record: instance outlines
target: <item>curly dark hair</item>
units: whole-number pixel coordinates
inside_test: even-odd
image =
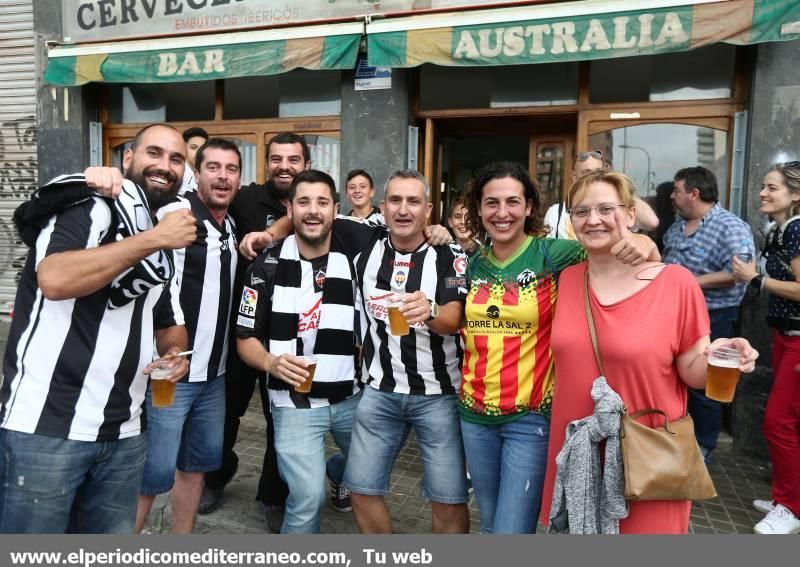
[[[545,236],[548,231],[543,222],[542,200],[537,186],[526,168],[520,163],[508,161],[490,163],[479,170],[470,188],[466,194],[465,204],[467,211],[465,222],[466,227],[481,241],[485,240],[487,233],[481,221],[479,214],[483,189],[490,181],[509,177],[521,183],[525,200],[531,203],[531,214],[525,219],[524,230],[526,234],[536,236]]]

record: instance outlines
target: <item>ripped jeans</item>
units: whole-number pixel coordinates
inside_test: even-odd
[[[535,533],[540,509],[546,465],[550,426],[549,420],[540,413],[530,412],[520,419],[500,425],[482,425],[460,420],[467,464],[480,512],[482,533],[508,534],[522,534]]]

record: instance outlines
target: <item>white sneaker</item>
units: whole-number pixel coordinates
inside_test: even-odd
[[[752,507],[759,512],[765,514],[769,514],[775,507],[774,501],[769,500],[765,500],[757,499],[752,501]]]
[[[796,534],[800,533],[800,519],[793,514],[789,509],[778,503],[773,510],[766,515],[764,519],[757,523],[754,528],[755,534]]]

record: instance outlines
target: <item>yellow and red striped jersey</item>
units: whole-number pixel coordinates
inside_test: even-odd
[[[583,260],[586,254],[576,241],[529,237],[511,257],[500,263],[487,248],[470,259],[468,274],[470,288],[466,303],[465,347],[460,405],[462,410],[490,418],[532,411],[549,414],[553,387],[553,360],[550,345],[550,336],[557,296],[557,281],[560,271]]]

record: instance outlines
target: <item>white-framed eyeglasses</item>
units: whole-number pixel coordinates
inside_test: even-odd
[[[582,219],[588,218],[592,210],[596,210],[600,217],[608,217],[612,216],[616,208],[620,207],[627,208],[627,205],[621,204],[601,204],[595,207],[578,207],[570,209],[569,213],[573,218]]]

